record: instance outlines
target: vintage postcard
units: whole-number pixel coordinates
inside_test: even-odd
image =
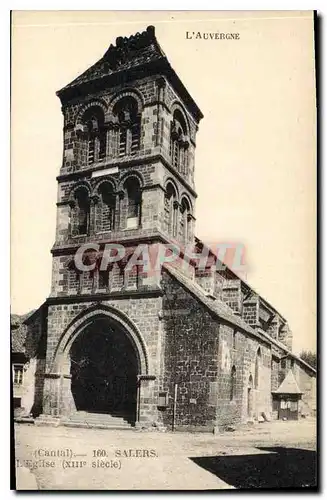
[[[316,137],[315,14],[311,11],[134,11],[16,11],[12,12],[11,163],[12,286],[11,343],[14,488],[21,490],[196,490],[316,488]]]

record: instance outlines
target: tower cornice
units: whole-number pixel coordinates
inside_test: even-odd
[[[185,188],[197,199],[197,195],[194,189],[187,181],[171,164],[161,153],[157,153],[150,155],[133,157],[127,160],[125,159],[121,162],[117,161],[117,159],[110,160],[106,162],[102,162],[100,165],[94,166],[77,171],[63,174],[59,174],[56,178],[58,182],[71,181],[76,181],[91,176],[93,172],[99,172],[106,169],[109,166],[116,166],[133,167],[140,164],[151,163],[158,161],[161,161],[171,174],[176,177]]]

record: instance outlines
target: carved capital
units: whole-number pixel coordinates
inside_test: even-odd
[[[100,199],[99,195],[95,194],[91,196],[91,201],[92,201],[94,205],[99,204],[97,203],[101,200]]]
[[[157,79],[157,83],[159,88],[161,89],[166,87],[166,80],[162,77],[161,77]]]
[[[85,139],[87,136],[87,127],[83,124],[79,123],[75,125],[75,131],[78,138]]]

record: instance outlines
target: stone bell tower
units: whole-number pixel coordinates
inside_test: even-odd
[[[150,26],[143,32],[126,38],[118,37],[115,46],[111,45],[101,59],[57,93],[61,103],[64,120],[62,164],[57,178],[58,186],[56,237],[52,250],[53,261],[51,293],[48,302],[46,361],[43,403],[43,414],[58,417],[70,415],[77,411],[113,413],[119,411],[132,422],[156,419],[162,367],[160,331],[161,292],[159,283],[140,272],[126,272],[126,263],[139,243],[150,244],[176,242],[182,248],[193,242],[195,201],[194,174],[195,139],[201,112],[169,63],[156,38],[154,28]],[[122,259],[105,267],[100,266],[103,250],[107,244],[121,245],[125,252]],[[83,270],[76,265],[75,254],[84,244],[90,247],[83,255]]]
[[[151,25],[146,31],[127,38],[119,37],[99,61],[72,82],[57,93],[61,101],[64,118],[64,141],[63,160],[58,179],[57,226],[55,243],[53,249],[53,269],[52,296],[62,296],[110,290],[110,279],[104,273],[99,276],[85,277],[74,271],[72,263],[63,259],[63,255],[73,257],[78,246],[87,242],[97,243],[120,242],[132,249],[136,242],[177,241],[182,247],[194,241],[194,215],[196,195],[194,187],[194,166],[195,140],[198,123],[203,115],[170,65],[156,39],[154,29]],[[115,282],[114,276],[111,283],[117,288],[124,285]]]

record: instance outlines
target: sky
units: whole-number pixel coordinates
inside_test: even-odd
[[[144,29],[150,24],[155,26],[157,39],[173,67],[204,114],[198,130],[195,166],[195,180],[198,197],[196,207],[196,235],[207,242],[238,242],[246,247],[246,280],[287,319],[294,335],[294,352],[316,347],[316,124],[313,24],[311,12],[137,12],[27,11],[14,12],[12,34],[11,247],[11,288],[12,312],[20,314],[38,307],[50,293],[51,273],[51,249],[55,236],[57,184],[56,180],[62,160],[62,133],[63,121],[60,102],[55,93],[100,58],[117,36],[128,36]],[[239,40],[187,39],[186,31],[193,33],[239,33]]]

